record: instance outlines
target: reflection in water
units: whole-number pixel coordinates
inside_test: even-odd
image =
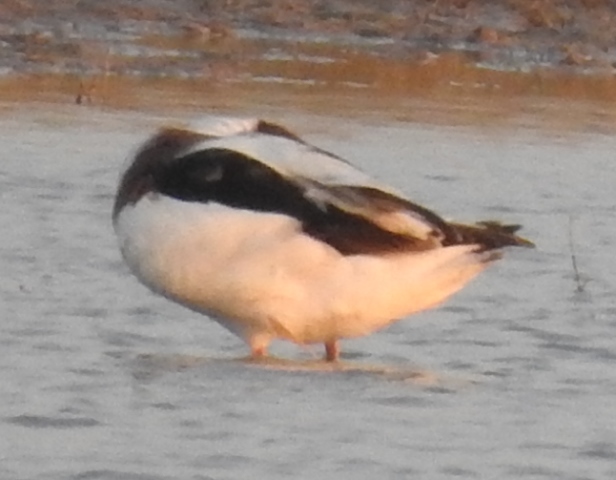
[[[206,368],[213,365],[219,365],[223,368],[238,365],[242,367],[287,372],[305,372],[354,375],[362,374],[388,380],[408,381],[417,385],[432,386],[448,382],[434,372],[425,371],[410,367],[342,361],[332,363],[320,359],[304,360],[270,357],[255,359],[249,357],[235,358],[209,358],[190,355],[170,355],[140,354],[131,364],[132,375],[138,380],[149,380],[161,375],[196,368]]]

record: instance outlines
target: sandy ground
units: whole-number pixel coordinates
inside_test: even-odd
[[[112,0],[105,2],[82,0],[5,0],[0,5],[0,108],[16,102],[76,103],[117,109],[218,111],[238,108],[297,110],[329,115],[378,116],[431,123],[499,125],[512,122],[591,131],[613,131],[616,124],[613,106],[616,101],[616,83],[613,76],[616,30],[616,3],[598,0],[543,1],[509,0],[366,1],[238,0],[215,1],[181,0]]]

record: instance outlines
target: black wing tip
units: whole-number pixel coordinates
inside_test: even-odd
[[[518,224],[504,224],[498,221],[490,220],[480,221],[476,222],[476,225],[482,226],[489,229],[494,229],[511,234],[514,234],[522,228],[522,225]]]
[[[492,233],[493,231],[495,235],[500,236],[506,241],[511,242],[504,245],[505,246],[518,246],[528,248],[535,248],[536,246],[533,242],[521,236],[517,235],[517,232],[522,229],[522,225],[518,224],[506,224],[496,221],[483,221],[481,222],[477,222],[478,225],[482,226]]]
[[[477,222],[473,225],[457,224],[451,224],[458,238],[456,243],[461,244],[478,244],[485,251],[498,249],[511,246],[530,248],[535,248],[535,244],[531,241],[516,234],[523,227],[518,224],[504,224],[498,221],[489,220]]]

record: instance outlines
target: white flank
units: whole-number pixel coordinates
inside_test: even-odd
[[[192,309],[209,314],[227,328],[243,338],[248,344],[267,344],[272,338],[282,338],[299,343],[325,342],[332,339],[365,335],[411,313],[433,307],[461,288],[485,267],[481,254],[473,252],[474,246],[457,246],[412,253],[344,256],[329,246],[304,234],[298,222],[283,215],[235,209],[213,203],[205,204],[183,202],[156,194],[148,194],[134,205],[127,205],[116,218],[115,226],[123,255],[132,271],[150,288]]]

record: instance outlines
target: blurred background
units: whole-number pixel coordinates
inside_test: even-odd
[[[328,108],[351,108],[360,100],[374,116],[394,109],[401,120],[495,123],[547,120],[557,128],[612,128],[614,121],[610,107],[616,98],[613,76],[616,59],[616,4],[608,0],[454,0],[318,1],[296,0],[110,0],[103,2],[92,0],[5,0],[0,3],[0,99],[70,102],[120,108],[222,108],[255,103],[318,112]],[[460,105],[453,109],[441,105]]]

